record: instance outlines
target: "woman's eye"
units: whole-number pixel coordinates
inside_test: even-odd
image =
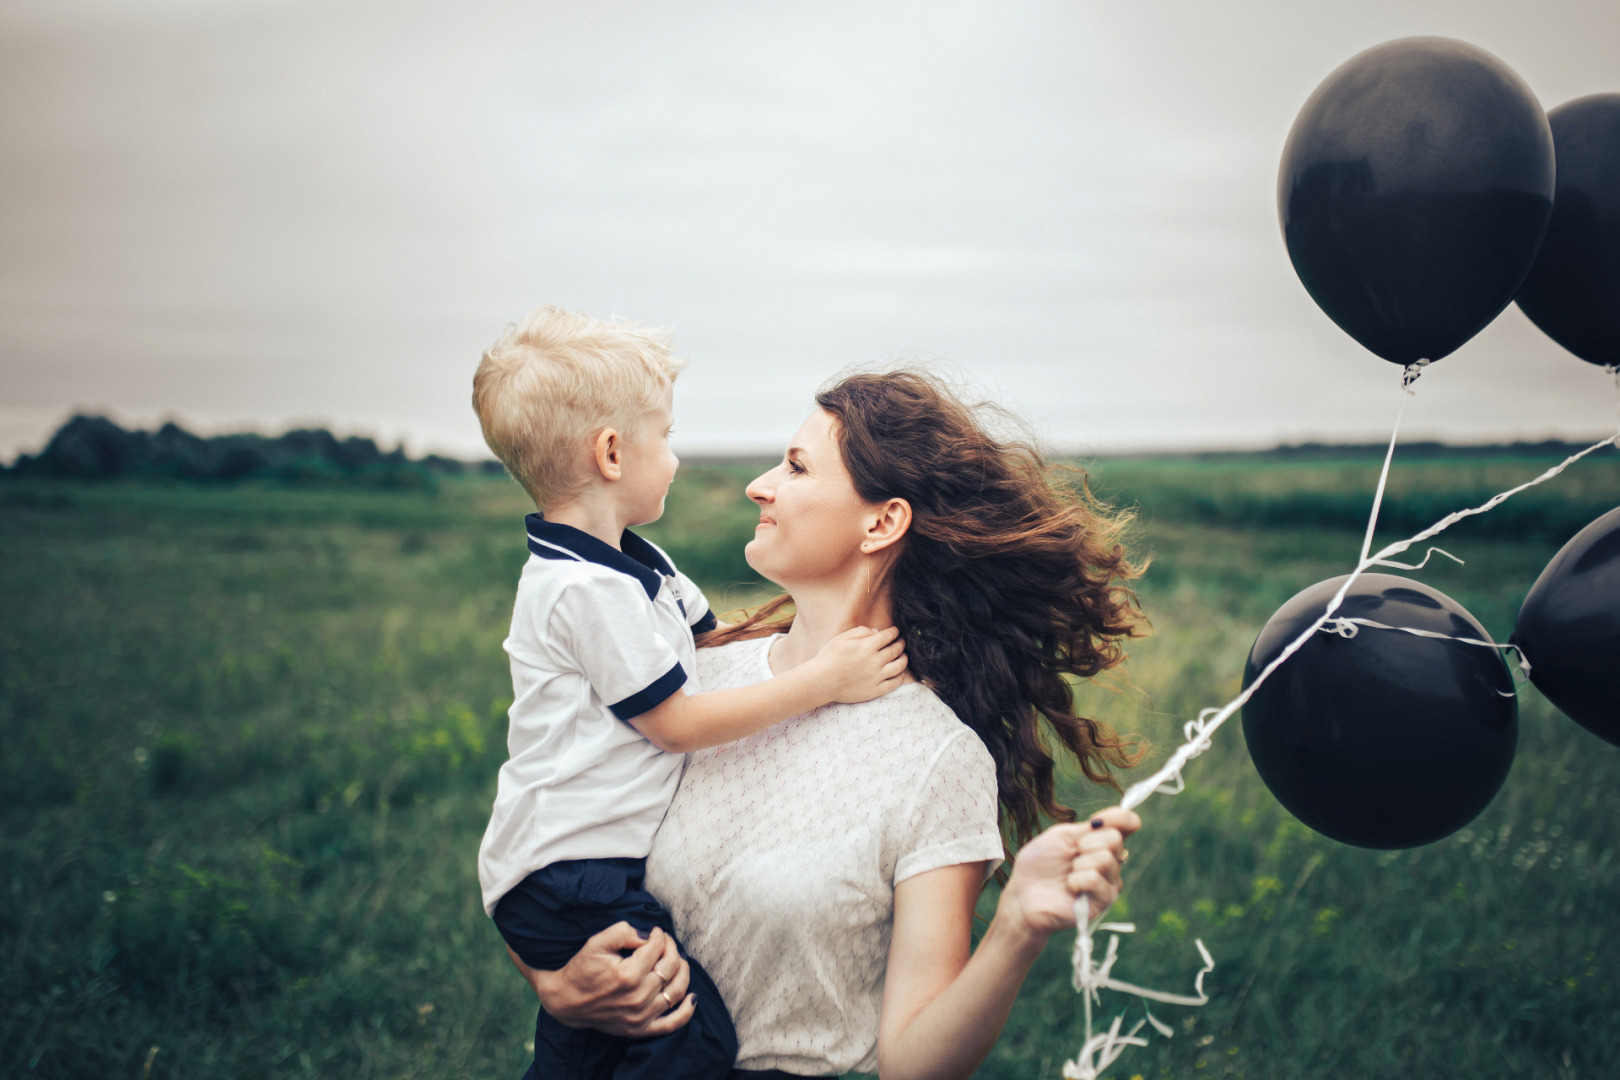
[[[790,472],[795,473],[795,474],[804,472],[803,467],[797,462],[790,459],[787,463]]]

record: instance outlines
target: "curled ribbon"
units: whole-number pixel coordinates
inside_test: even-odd
[[[1203,987],[1204,976],[1215,969],[1215,963],[1201,940],[1194,941],[1204,963],[1194,980],[1194,995],[1185,995],[1150,989],[1113,978],[1111,972],[1117,958],[1121,934],[1136,932],[1133,923],[1104,922],[1089,930],[1089,900],[1083,896],[1075,901],[1075,914],[1079,931],[1076,938],[1073,986],[1084,997],[1087,1037],[1074,1059],[1063,1064],[1062,1080],[1094,1080],[1129,1047],[1147,1045],[1147,1039],[1137,1034],[1149,1022],[1165,1038],[1173,1037],[1173,1030],[1144,1007],[1145,1017],[1122,1035],[1123,1014],[1114,1016],[1108,1031],[1092,1035],[1091,1009],[1101,989],[1109,989],[1162,1003],[1193,1006],[1205,1005],[1209,999]],[[1093,962],[1093,933],[1110,933],[1108,946],[1101,964]]]

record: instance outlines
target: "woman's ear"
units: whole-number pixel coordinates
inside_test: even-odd
[[[616,429],[609,427],[601,430],[596,436],[593,448],[595,464],[599,473],[605,480],[614,481],[621,479],[623,474],[621,458],[622,438]]]
[[[867,518],[867,524],[861,547],[862,553],[871,554],[887,548],[901,540],[907,533],[912,520],[912,511],[908,501],[898,498],[893,498],[877,505]]]

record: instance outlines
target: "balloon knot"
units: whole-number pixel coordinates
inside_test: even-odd
[[[1410,388],[1422,374],[1424,369],[1434,361],[1427,358],[1421,358],[1404,366],[1402,377],[1402,388],[1409,394],[1415,393]]]
[[[1526,679],[1530,679],[1532,675],[1532,665],[1522,647],[1515,643],[1509,642],[1503,648],[1512,650],[1516,657],[1518,666]]]

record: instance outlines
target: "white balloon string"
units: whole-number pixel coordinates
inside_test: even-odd
[[[1407,398],[1416,394],[1410,387],[1421,376],[1423,369],[1431,362],[1425,359],[1406,366],[1403,370],[1401,387],[1402,395],[1381,471],[1375,490],[1374,498],[1359,555],[1359,561],[1366,561],[1373,537],[1392,459]]]
[[[1244,706],[1279,667],[1317,633],[1325,630],[1353,637],[1359,625],[1401,631],[1428,637],[1450,637],[1432,632],[1375,623],[1358,618],[1334,616],[1355,581],[1368,570],[1379,566],[1420,569],[1435,552],[1461,562],[1445,550],[1431,546],[1421,562],[1409,565],[1392,559],[1464,519],[1488,512],[1516,494],[1550,480],[1581,459],[1607,446],[1620,447],[1620,415],[1614,434],[1574,454],[1530,480],[1495,495],[1479,505],[1454,512],[1412,536],[1368,554],[1405,405],[1404,395],[1380,474],[1359,560],[1318,616],[1264,666],[1243,690],[1223,706],[1206,708],[1183,725],[1184,741],[1157,772],[1127,788],[1119,805],[1134,810],[1155,793],[1175,794],[1185,789],[1183,767],[1210,748],[1215,731]],[[1126,932],[1124,924],[1089,925],[1089,901],[1082,895],[1074,904],[1077,937],[1073,956],[1074,985],[1083,996],[1086,1038],[1076,1059],[1063,1065],[1063,1080],[1094,1080],[1129,1046],[1147,1045],[1136,1033],[1146,1021],[1141,1021],[1121,1036],[1122,1015],[1115,1018],[1107,1032],[1093,1035],[1092,1004],[1097,991],[1106,988],[1139,997],[1178,1004],[1201,1005],[1208,1001],[1202,987],[1203,976],[1215,967],[1201,940],[1195,942],[1206,966],[1195,979],[1196,997],[1150,990],[1111,978],[1119,937],[1112,937],[1102,965],[1095,962],[1093,932]],[[1529,675],[1529,661],[1517,647],[1477,639],[1453,638],[1465,644],[1514,649],[1522,672]],[[1406,395],[1429,361],[1420,361],[1403,369],[1402,388]],[[1605,367],[1616,376],[1617,406],[1620,410],[1620,364]],[[1169,1034],[1156,1018],[1153,1027]]]
[[[1111,972],[1118,955],[1120,934],[1135,933],[1135,924],[1104,922],[1089,928],[1089,900],[1082,895],[1075,903],[1078,932],[1073,959],[1074,987],[1083,997],[1086,1019],[1086,1038],[1074,1059],[1064,1063],[1061,1074],[1064,1080],[1095,1080],[1130,1046],[1146,1046],[1148,1041],[1137,1034],[1149,1022],[1165,1038],[1173,1037],[1173,1030],[1144,1007],[1145,1017],[1122,1035],[1123,1013],[1114,1017],[1108,1031],[1093,1035],[1090,1008],[1102,989],[1110,989],[1141,998],[1170,1004],[1200,1007],[1210,1000],[1203,987],[1204,976],[1214,970],[1215,964],[1201,939],[1194,942],[1204,964],[1194,979],[1194,995],[1177,994],[1151,989],[1113,978]],[[1108,946],[1101,963],[1093,963],[1093,933],[1110,933]]]
[[[1395,626],[1360,617],[1336,616],[1325,623],[1320,631],[1349,639],[1355,638],[1362,627],[1401,632],[1426,638],[1447,640],[1463,644],[1513,652],[1519,669],[1525,678],[1529,678],[1531,673],[1531,663],[1516,643],[1497,643],[1493,641],[1452,635],[1418,628]],[[1498,691],[1505,696],[1516,696],[1511,693]]]
[[[1405,563],[1393,560],[1383,559],[1371,561],[1372,565],[1411,570],[1417,570],[1425,567],[1433,555],[1439,554],[1461,565],[1467,565],[1464,560],[1437,546],[1431,546],[1427,550],[1422,560],[1416,563]]]
[[[1332,618],[1351,587],[1361,574],[1378,565],[1388,565],[1391,558],[1434,536],[1462,520],[1489,511],[1516,494],[1550,480],[1581,459],[1605,447],[1620,444],[1620,431],[1574,454],[1530,480],[1493,496],[1482,504],[1454,512],[1413,536],[1390,544],[1362,560],[1341,584],[1320,615],[1277,654],[1235,698],[1219,708],[1206,708],[1184,726],[1185,741],[1157,772],[1127,789],[1121,801],[1122,806],[1132,810],[1156,792],[1171,794],[1184,789],[1181,770],[1188,762],[1208,749],[1213,733],[1247,702],[1272,673]]]
[[[1620,429],[1620,363],[1605,365],[1605,370],[1611,374],[1614,378],[1616,393],[1617,429]]]

